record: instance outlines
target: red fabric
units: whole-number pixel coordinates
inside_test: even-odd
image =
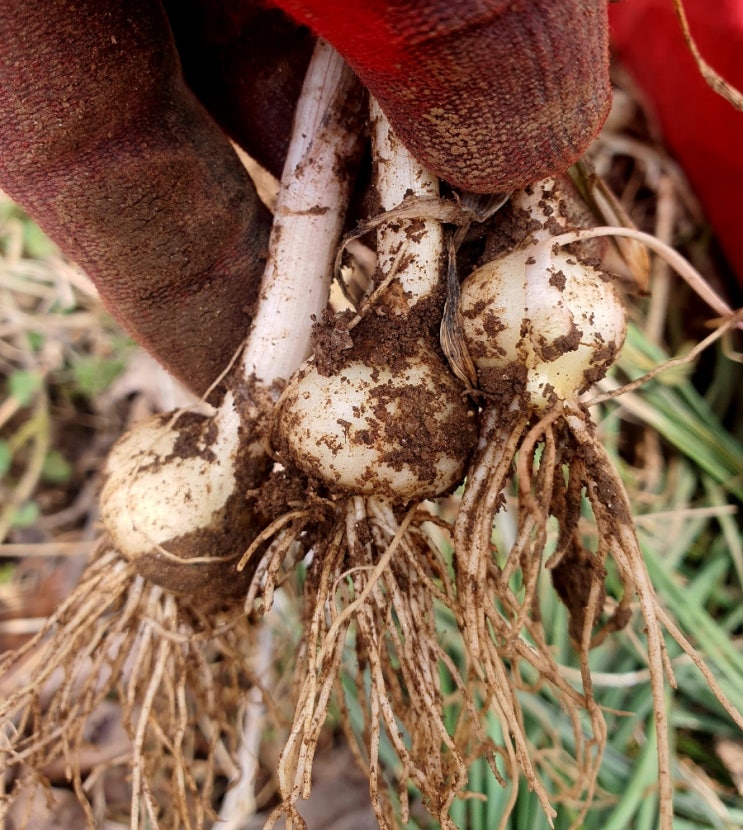
[[[612,41],[619,58],[636,80],[654,107],[667,144],[686,172],[737,276],[743,287],[743,237],[740,218],[740,196],[743,191],[743,114],[714,92],[703,79],[684,41],[671,0],[625,0],[610,6],[610,21]],[[739,90],[743,90],[743,0],[683,0],[691,32],[704,59]]]
[[[353,0],[343,3],[333,0],[273,0],[274,5],[279,6],[297,21],[308,26],[334,44],[344,45],[360,63],[372,69],[396,66],[404,54],[406,45],[403,37],[387,25],[385,12],[388,4],[382,0]],[[360,38],[360,29],[366,34]]]
[[[400,139],[420,161],[446,181],[469,190],[484,192],[508,191],[562,171],[582,155],[604,122],[610,102],[608,67],[608,28],[606,0],[385,0],[273,0],[297,20],[306,24],[338,49],[378,101]]]
[[[738,194],[743,192],[743,116],[711,89],[701,76],[683,38],[672,0],[620,0],[609,5],[612,41],[619,57],[638,82],[655,109],[666,142],[686,172],[731,263],[743,286],[743,244],[739,242]],[[338,46],[370,87],[378,77],[398,77],[401,84],[411,80],[411,54],[419,61],[429,59],[431,46],[447,32],[462,31],[484,25],[478,15],[498,13],[512,4],[504,2],[458,4],[415,0],[392,4],[384,0],[350,0],[344,4],[333,0],[273,0],[281,7]],[[683,0],[691,28],[704,59],[739,89],[743,89],[743,0]]]

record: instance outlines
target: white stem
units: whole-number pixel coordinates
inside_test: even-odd
[[[284,165],[269,243],[268,258],[262,281],[260,298],[241,362],[241,379],[248,382],[254,379],[269,388],[277,379],[288,379],[308,356],[313,319],[321,314],[327,303],[333,265],[351,190],[351,176],[345,173],[359,154],[360,138],[352,119],[348,119],[346,102],[357,83],[352,71],[332,47],[320,39],[310,61],[295,115],[292,134]],[[241,423],[232,392],[225,396],[216,417],[217,425],[229,433],[236,433]]]
[[[297,109],[292,137],[282,176],[259,303],[242,362],[243,375],[247,379],[254,378],[269,387],[276,379],[288,379],[309,354],[313,316],[319,316],[326,307],[334,260],[351,187],[351,176],[346,172],[358,155],[360,138],[353,119],[348,119],[348,108],[344,104],[358,81],[339,55],[326,43],[319,41],[311,61]]]
[[[404,252],[395,275],[405,292],[409,308],[413,307],[417,301],[429,295],[438,284],[442,273],[443,255],[443,235],[441,223],[433,219],[396,220],[394,224],[381,226],[377,233],[377,245],[379,269],[383,277],[388,275],[403,248]],[[421,166],[393,133],[387,119],[373,98],[371,104],[372,140],[376,171],[377,190],[382,210],[391,210],[407,199],[438,197],[438,178]]]
[[[552,252],[548,244],[549,240],[554,239],[553,228],[558,227],[563,231],[568,229],[565,218],[558,213],[560,200],[554,196],[559,185],[553,177],[535,183],[527,190],[519,191],[512,196],[513,206],[523,211],[536,223],[524,244],[531,255],[524,268],[525,277],[524,282],[524,319],[530,321],[534,331],[552,331],[555,338],[569,334],[574,324],[573,316],[564,301],[562,289],[547,276],[553,271]]]

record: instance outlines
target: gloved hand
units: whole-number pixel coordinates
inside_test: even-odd
[[[279,11],[249,0],[53,0],[40,4],[5,0],[0,8],[0,184],[94,280],[106,305],[139,342],[195,391],[202,392],[219,373],[247,333],[263,267],[270,220],[226,138],[226,133],[276,174],[286,151],[293,108],[313,45],[313,35]],[[333,43],[382,105],[398,135],[421,161],[455,186],[487,193],[509,190],[566,168],[581,155],[602,124],[610,103],[606,0],[410,0],[406,2],[378,0],[277,0],[290,14]]]

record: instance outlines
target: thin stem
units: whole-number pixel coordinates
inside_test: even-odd
[[[535,183],[529,188],[515,192],[511,198],[512,205],[515,209],[523,211],[528,214],[530,222],[539,222],[541,227],[530,226],[529,241],[536,243],[546,241],[554,238],[550,228],[556,221],[565,231],[567,227],[566,222],[554,208],[555,201],[553,192],[558,186],[555,178],[548,178]]]
[[[407,246],[405,259],[395,273],[406,297],[408,308],[412,308],[418,300],[430,294],[442,277],[444,251],[442,225],[434,218],[417,218],[384,225],[377,232],[378,267],[382,275],[388,274],[400,250]],[[438,179],[421,166],[393,133],[386,117],[372,98],[371,105],[372,135],[378,196],[382,210],[393,210],[405,200],[438,197]]]
[[[674,0],[674,5],[686,44],[693,57],[701,75],[713,90],[738,110],[743,111],[743,94],[713,69],[701,55],[695,40],[692,36],[682,0]]]
[[[242,360],[242,374],[247,379],[253,377],[269,387],[277,378],[288,379],[308,355],[314,315],[318,317],[326,307],[334,260],[351,189],[352,177],[361,149],[359,111],[360,85],[341,57],[326,43],[319,40],[309,66],[297,109],[291,141],[285,163],[269,246],[269,256],[263,278],[260,301]]]

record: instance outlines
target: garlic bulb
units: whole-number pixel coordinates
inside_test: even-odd
[[[556,248],[549,240],[538,245],[521,248],[488,263],[467,277],[462,286],[460,302],[465,338],[484,391],[494,394],[512,394],[523,383],[533,407],[543,410],[553,399],[566,400],[575,397],[603,377],[622,346],[626,332],[626,315],[622,299],[607,275],[592,265],[585,264],[562,248]]]
[[[314,367],[307,368],[290,390],[284,402],[279,420],[280,446],[284,447],[292,461],[309,476],[351,493],[370,494],[399,504],[435,496],[449,491],[461,481],[468,456],[475,442],[475,428],[472,415],[462,397],[462,389],[436,354],[421,344],[417,351],[395,370],[356,359],[332,376],[323,378]]]
[[[239,575],[225,560],[239,557],[256,533],[255,520],[245,504],[245,491],[258,485],[267,464],[261,447],[247,442],[234,423],[183,413],[171,425],[172,415],[158,416],[138,425],[119,440],[108,456],[100,500],[101,516],[113,544],[122,555],[134,563],[142,576],[176,593],[196,593],[203,588],[215,597],[241,592],[250,574]]]

